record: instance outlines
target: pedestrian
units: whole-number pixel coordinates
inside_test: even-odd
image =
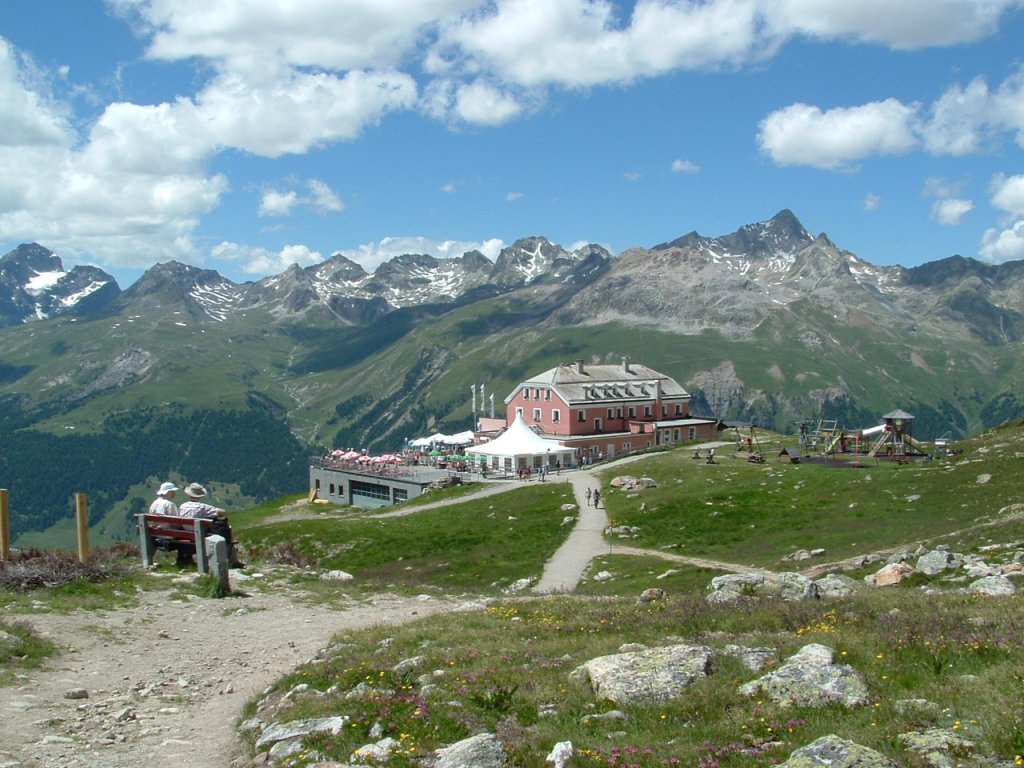
[[[184,492],[190,499],[179,506],[179,515],[183,517],[211,519],[212,523],[210,529],[212,533],[222,536],[227,543],[228,563],[230,568],[243,568],[244,564],[238,559],[235,541],[224,509],[216,507],[199,500],[207,496],[207,490],[198,483],[192,483],[185,487]]]
[[[177,506],[173,501],[176,492],[180,489],[170,482],[163,482],[156,493],[156,498],[149,507],[149,514],[155,515],[172,516],[178,516],[179,512]]]
[[[561,462],[559,459],[556,463],[556,475],[560,477],[561,466]]]
[[[592,490],[588,487],[586,491],[587,506],[589,507],[592,495]]]
[[[595,508],[599,508],[600,497],[600,493],[599,489],[595,489],[593,493],[594,504]]]

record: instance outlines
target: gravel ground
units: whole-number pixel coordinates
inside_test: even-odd
[[[297,665],[312,658],[336,633],[378,625],[402,623],[452,608],[442,600],[382,596],[337,610],[304,603],[278,585],[263,593],[256,578],[232,586],[249,596],[224,600],[169,600],[166,591],[142,593],[137,606],[101,612],[62,614],[36,613],[25,620],[64,649],[51,668],[30,672],[13,687],[0,688],[1,723],[0,768],[135,768],[139,766],[189,765],[195,768],[225,768],[240,758],[234,727],[244,703]]]

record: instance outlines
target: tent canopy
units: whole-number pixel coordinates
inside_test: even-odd
[[[527,456],[548,456],[557,457],[565,463],[572,457],[574,450],[555,441],[543,439],[528,427],[521,415],[517,415],[515,420],[503,434],[488,443],[467,448],[466,453],[473,455],[495,456],[505,458]]]

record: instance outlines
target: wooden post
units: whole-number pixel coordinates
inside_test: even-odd
[[[88,506],[86,493],[76,493],[75,495],[78,550],[78,555],[80,562],[85,563],[89,557],[88,526]]]
[[[8,493],[8,489],[0,489],[0,561],[9,561],[10,537],[9,520]]]

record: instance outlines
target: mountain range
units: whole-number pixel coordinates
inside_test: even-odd
[[[625,356],[673,376],[692,393],[695,413],[791,431],[796,423],[832,418],[851,428],[871,426],[896,406],[915,414],[918,437],[963,436],[1024,414],[1020,346],[1024,331],[1024,262],[991,265],[954,255],[913,268],[874,266],[821,235],[808,232],[791,211],[716,238],[693,232],[648,248],[632,248],[614,256],[598,245],[568,250],[541,237],[522,238],[503,250],[493,263],[475,250],[449,260],[416,253],[398,256],[370,273],[339,253],[319,264],[239,285],[214,272],[175,262],[156,265],[123,292],[109,275],[91,266],[64,271],[58,255],[37,244],[21,245],[0,260],[0,434],[36,446],[18,449],[60,451],[70,438],[101,440],[113,434],[132,445],[148,433],[191,418],[203,430],[225,418],[265,420],[276,444],[228,425],[240,455],[260,456],[287,443],[291,473],[269,482],[265,467],[224,465],[227,476],[193,478],[232,485],[240,499],[303,488],[305,453],[333,447],[398,448],[405,439],[441,429],[458,431],[472,425],[471,386],[482,385],[500,415],[504,398],[521,379],[565,361],[614,362]],[[126,485],[183,473],[183,461],[170,455],[163,465],[138,467]],[[111,500],[129,497],[128,487],[108,492]]]

